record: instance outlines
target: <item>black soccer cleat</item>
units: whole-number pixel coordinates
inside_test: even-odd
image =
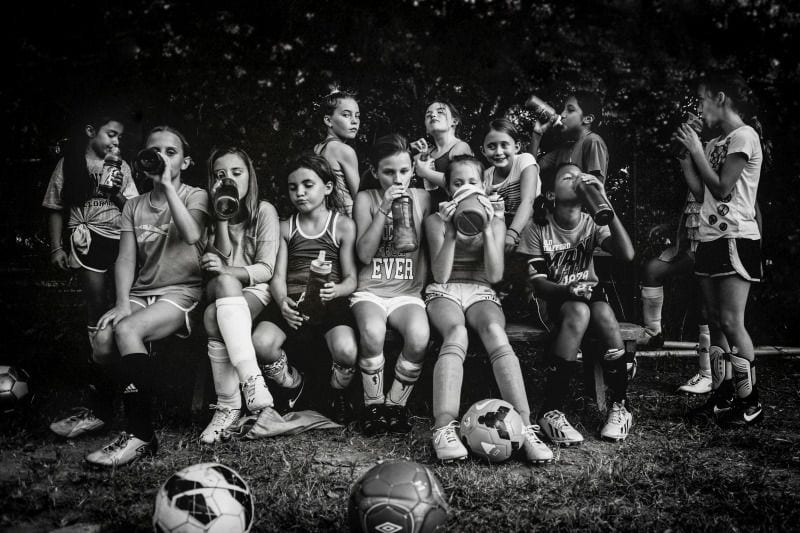
[[[383,404],[379,404],[364,405],[362,412],[362,418],[361,422],[362,428],[362,433],[366,436],[371,436],[386,433],[388,429],[386,410]]]
[[[754,387],[750,395],[744,398],[737,397],[733,400],[731,409],[718,418],[719,425],[730,426],[745,427],[760,422],[763,417],[763,409],[759,399],[758,389]]]
[[[695,423],[707,423],[724,417],[728,411],[732,409],[734,403],[732,387],[724,384],[714,391],[704,404],[689,410],[686,415],[688,420]]]
[[[273,394],[275,410],[282,415],[292,411],[302,410],[304,402],[304,396],[305,380],[301,373],[301,380],[299,385],[293,388],[281,387],[274,387]]]
[[[413,427],[409,420],[409,413],[406,406],[396,405],[386,405],[385,410],[387,426],[389,432],[397,434],[406,434],[410,432]]]
[[[332,421],[345,426],[349,421],[350,417],[351,407],[346,397],[346,391],[342,389],[336,389],[330,388],[326,399],[325,408],[325,413]]]

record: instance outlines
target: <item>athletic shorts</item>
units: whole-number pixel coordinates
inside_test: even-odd
[[[74,245],[70,245],[70,261],[74,266],[78,266],[94,272],[105,273],[114,265],[118,254],[119,246],[119,240],[106,237],[90,231],[91,239],[86,255],[76,250]]]
[[[343,297],[327,302],[325,306],[326,310],[325,314],[316,322],[306,322],[301,327],[296,330],[290,327],[288,323],[284,320],[283,316],[277,303],[271,303],[257,319],[257,321],[267,321],[272,323],[279,327],[288,337],[299,335],[324,335],[329,331],[338,326],[347,326],[351,328],[355,331],[356,327],[355,322],[349,307],[348,298]]]
[[[733,275],[738,275],[749,282],[759,282],[762,276],[761,259],[761,241],[741,238],[720,238],[713,241],[700,243],[696,251],[695,274],[701,277],[721,277]]]
[[[546,316],[551,322],[551,326],[557,326],[561,324],[563,317],[561,314],[561,306],[567,301],[572,301],[574,300],[562,299],[551,299],[549,300],[544,300],[546,307]],[[595,285],[593,288],[591,299],[586,303],[591,304],[598,302],[610,303],[606,292],[601,285]]]
[[[474,304],[483,301],[490,301],[501,307],[501,303],[492,287],[480,284],[455,282],[442,284],[438,283],[432,283],[427,286],[425,292],[425,303],[427,305],[436,298],[446,298],[454,302],[459,305],[464,313]]]
[[[174,291],[158,296],[138,296],[132,295],[128,298],[131,303],[144,309],[154,304],[154,303],[163,301],[175,307],[184,312],[185,318],[185,329],[174,333],[178,338],[186,338],[190,336],[192,331],[192,327],[195,317],[193,313],[199,302],[196,300],[180,292]]]
[[[407,305],[415,305],[425,309],[425,304],[421,298],[416,296],[409,296],[405,295],[388,298],[378,296],[366,291],[359,291],[352,294],[350,298],[350,307],[352,308],[355,304],[363,302],[370,302],[382,308],[386,317],[390,316],[394,311]]]
[[[260,302],[266,307],[271,301],[271,294],[268,289],[268,285],[263,283],[255,285],[242,288],[243,293],[248,293],[254,296]]]

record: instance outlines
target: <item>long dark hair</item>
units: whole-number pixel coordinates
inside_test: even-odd
[[[227,146],[214,149],[210,155],[207,163],[208,177],[208,190],[211,191],[216,181],[216,177],[213,170],[214,164],[217,159],[229,154],[235,155],[241,158],[247,168],[249,176],[248,183],[248,190],[242,204],[247,211],[247,219],[246,232],[255,231],[257,223],[260,199],[257,175],[252,161],[248,154],[241,148],[234,146]]]
[[[325,184],[332,183],[332,192],[326,196],[326,207],[330,210],[346,214],[342,200],[336,184],[336,178],[328,161],[322,156],[310,152],[302,154],[287,165],[285,172],[286,176],[299,169],[304,168],[314,172]]]
[[[81,206],[96,193],[97,182],[94,176],[89,173],[86,158],[86,150],[91,138],[86,137],[86,127],[92,127],[97,134],[103,126],[113,121],[123,123],[121,113],[106,112],[104,111],[87,117],[76,126],[65,146],[62,171],[64,179],[62,191],[62,199],[66,206]]]

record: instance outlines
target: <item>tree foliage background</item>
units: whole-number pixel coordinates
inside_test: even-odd
[[[774,144],[775,164],[763,174],[759,195],[764,217],[764,253],[771,262],[767,282],[755,290],[750,315],[757,343],[798,343],[800,336],[793,328],[800,288],[795,270],[800,254],[796,202],[800,71],[795,53],[800,40],[800,11],[795,4],[765,0],[641,1],[406,0],[365,2],[295,0],[290,2],[182,2],[170,0],[90,1],[67,0],[51,6],[27,2],[8,8],[3,38],[2,127],[5,177],[2,184],[3,247],[23,256],[42,242],[41,196],[58,155],[58,146],[85,109],[111,96],[127,104],[131,112],[124,149],[129,159],[142,140],[142,133],[157,123],[173,123],[189,136],[197,163],[188,179],[199,185],[204,179],[204,159],[213,145],[232,143],[244,146],[256,161],[265,196],[285,212],[288,205],[281,187],[283,162],[322,138],[322,120],[315,103],[334,84],[357,92],[363,121],[356,145],[363,168],[367,149],[377,135],[398,131],[413,139],[424,135],[422,119],[426,105],[434,98],[451,99],[463,113],[462,137],[477,150],[489,119],[508,113],[527,131],[530,122],[520,104],[533,92],[560,107],[567,92],[579,88],[599,91],[605,99],[605,120],[599,131],[608,142],[611,155],[609,187],[615,206],[633,235],[642,258],[652,249],[647,230],[658,223],[675,225],[687,190],[677,164],[666,155],[669,137],[696,89],[694,79],[705,71],[721,66],[743,71],[761,105],[759,116]]]

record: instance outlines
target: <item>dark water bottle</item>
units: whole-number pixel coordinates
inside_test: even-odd
[[[115,185],[114,178],[121,172],[122,162],[121,158],[116,152],[111,152],[105,156],[99,187],[100,191],[109,197],[115,195],[120,189],[116,183]]]
[[[614,217],[614,212],[608,200],[595,185],[587,184],[582,181],[578,181],[576,187],[576,192],[586,209],[597,225],[602,226],[608,225]]]
[[[415,251],[418,247],[418,239],[415,224],[413,210],[413,199],[409,196],[405,195],[396,199],[392,203],[393,233],[393,245],[396,251],[403,253]]]
[[[472,194],[458,203],[453,218],[454,225],[457,231],[463,235],[469,237],[477,235],[483,231],[489,220],[486,210],[482,203],[478,199],[478,194]]]
[[[238,213],[239,207],[239,196],[235,181],[230,178],[222,178],[219,185],[215,190],[213,197],[213,206],[216,216],[220,220],[227,220],[233,218]]]
[[[533,94],[525,103],[525,107],[529,109],[534,119],[543,124],[546,124],[552,122],[556,126],[561,126],[561,115],[557,113],[554,108]]]
[[[301,313],[309,317],[311,323],[317,323],[321,318],[325,309],[325,305],[320,296],[320,289],[324,287],[330,280],[332,269],[332,262],[325,259],[325,251],[320,249],[318,257],[311,262],[308,280],[304,297],[298,306]]]
[[[669,148],[670,154],[675,158],[680,159],[684,159],[688,153],[688,149],[680,142],[676,139],[672,139]],[[702,119],[692,113],[687,113],[684,122],[690,126],[699,136],[702,133],[703,125]]]
[[[165,164],[158,151],[156,148],[148,148],[142,150],[138,153],[135,161],[135,165],[137,170],[148,174],[161,175],[165,168]]]

